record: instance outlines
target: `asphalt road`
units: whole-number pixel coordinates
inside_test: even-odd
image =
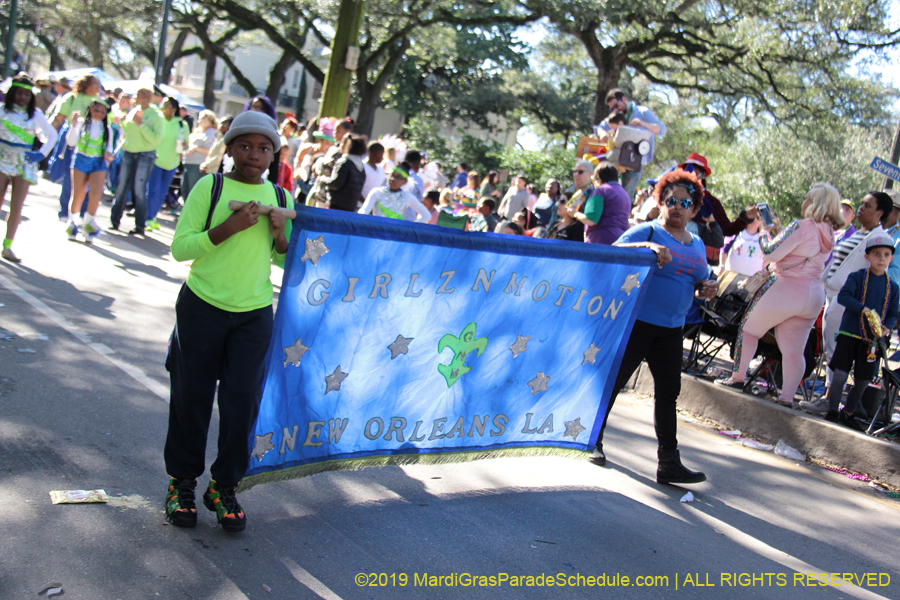
[[[616,405],[607,436],[608,469],[562,458],[509,458],[462,464],[371,468],[258,486],[240,495],[250,523],[244,534],[226,535],[202,507],[197,529],[177,529],[164,522],[162,506],[167,478],[161,457],[167,418],[167,378],[162,364],[174,317],[173,302],[187,269],[167,256],[171,225],[145,239],[105,233],[93,247],[68,241],[55,215],[57,186],[41,182],[29,198],[14,248],[23,263],[0,262],[0,431],[0,600],[32,598],[52,583],[61,584],[66,599],[407,599],[756,598],[900,598],[897,543],[900,538],[900,502],[825,469],[740,446],[697,421],[680,421],[680,442],[685,463],[708,473],[708,483],[682,487],[656,485],[651,400],[625,394]],[[114,500],[106,505],[51,505],[48,491],[104,488]],[[696,496],[692,504],[679,501],[689,489]],[[102,208],[100,222],[108,225],[108,208]]]

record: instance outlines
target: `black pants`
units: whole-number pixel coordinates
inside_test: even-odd
[[[603,425],[598,436],[597,443],[601,444],[610,413],[618,394],[637,369],[641,362],[646,360],[654,381],[654,425],[660,449],[677,449],[677,431],[676,402],[681,386],[682,346],[682,328],[667,328],[636,320],[625,350],[612,392]]]
[[[195,479],[204,473],[207,436],[218,379],[218,403],[220,420],[217,457],[210,470],[212,478],[224,487],[237,485],[249,466],[249,437],[256,420],[262,392],[264,361],[272,335],[273,317],[271,306],[247,312],[230,312],[215,307],[201,299],[185,285],[181,289],[176,305],[176,326],[170,349],[168,365],[170,370],[171,386],[169,424],[164,454],[168,474],[173,477]]]

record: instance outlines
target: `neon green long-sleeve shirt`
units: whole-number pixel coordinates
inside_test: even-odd
[[[140,153],[155,150],[162,140],[164,118],[161,112],[156,106],[151,105],[143,110],[138,106],[131,110],[126,117],[123,126],[125,138],[123,149],[127,152]],[[142,124],[138,125],[134,121],[135,115],[142,110]]]
[[[273,290],[270,278],[272,261],[282,267],[285,256],[274,251],[267,217],[261,216],[255,225],[232,236],[217,246],[213,244],[205,227],[210,205],[213,176],[207,175],[200,179],[191,191],[177,225],[171,248],[172,256],[179,261],[193,261],[186,283],[195,294],[212,305],[231,312],[246,312],[272,305]],[[230,199],[246,202],[255,201],[277,208],[277,199],[273,185],[267,181],[258,185],[240,183],[225,177],[221,199],[215,209],[210,227],[214,228],[226,220],[232,212],[227,206]],[[291,220],[286,220],[285,235],[290,240]],[[293,208],[289,194],[287,208]]]

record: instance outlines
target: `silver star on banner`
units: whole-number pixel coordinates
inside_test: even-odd
[[[285,356],[283,367],[287,367],[288,363],[298,367],[303,356],[310,348],[302,344],[301,339],[298,337],[295,343],[292,345],[283,349]]]
[[[320,258],[326,254],[330,249],[324,245],[323,235],[318,236],[315,240],[305,239],[305,251],[301,258],[301,262],[310,261],[316,266]]]
[[[640,282],[638,278],[638,274],[636,273],[627,276],[623,284],[620,289],[625,292],[629,297],[632,290],[640,287]]]
[[[532,388],[532,396],[542,391],[547,391],[547,382],[553,377],[544,375],[543,372],[539,371],[535,378],[526,384]]]
[[[565,421],[565,432],[563,437],[572,437],[573,440],[577,441],[577,436],[586,430],[580,423],[580,417],[572,421]]]
[[[593,342],[590,347],[583,353],[584,357],[582,364],[583,365],[587,363],[595,364],[595,359],[597,354],[600,350],[600,348],[596,347]]]
[[[386,347],[391,350],[391,358],[392,360],[401,354],[408,354],[408,345],[415,338],[406,338],[402,335],[398,335],[394,342]]]
[[[331,391],[340,391],[342,382],[349,374],[341,371],[340,365],[338,365],[334,372],[330,375],[325,377],[326,387],[325,395],[326,394]]]
[[[530,339],[531,336],[525,336],[517,335],[516,342],[508,348],[512,351],[513,358],[516,358],[520,354],[527,351],[527,343]]]
[[[255,439],[255,445],[251,455],[254,458],[261,461],[267,452],[276,448],[272,442],[273,433],[270,432],[264,435],[257,435]]]

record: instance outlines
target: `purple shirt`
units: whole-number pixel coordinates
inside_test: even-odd
[[[585,230],[585,242],[612,245],[629,227],[628,219],[631,211],[631,201],[627,192],[619,183],[611,182],[602,184],[594,189],[592,196],[600,195],[603,199],[603,207],[601,216],[596,225],[588,226]]]

